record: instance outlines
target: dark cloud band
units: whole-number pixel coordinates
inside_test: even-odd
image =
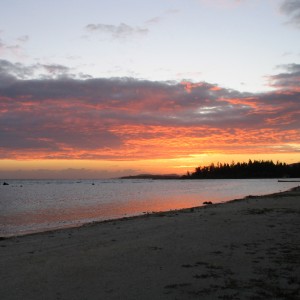
[[[293,24],[294,25],[299,28],[300,28],[300,1],[298,0],[286,0],[282,3],[281,7],[281,11],[287,15],[290,19],[289,23]]]

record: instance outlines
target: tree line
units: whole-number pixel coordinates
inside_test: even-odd
[[[196,167],[194,172],[186,172],[188,173],[181,178],[188,179],[231,179],[266,178],[300,178],[300,163],[289,164],[278,162],[258,160],[250,160],[247,162],[237,163],[233,162],[230,164],[226,163],[222,164],[222,163],[212,164],[208,166]]]

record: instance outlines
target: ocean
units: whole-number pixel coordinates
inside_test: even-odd
[[[87,223],[137,215],[154,212],[201,206],[206,201],[218,203],[240,198],[250,195],[262,195],[287,190],[300,184],[296,182],[279,182],[275,179],[207,180],[157,180],[128,179],[124,180],[4,180],[0,181],[0,236],[5,237],[33,233],[68,227],[76,227]],[[4,181],[10,185],[2,185]]]

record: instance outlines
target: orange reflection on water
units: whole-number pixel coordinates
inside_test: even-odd
[[[172,198],[161,197],[146,199],[143,201],[133,201],[113,203],[106,203],[90,206],[81,206],[63,209],[53,209],[49,210],[45,209],[36,211],[16,214],[12,216],[2,216],[1,219],[2,226],[1,235],[6,236],[13,234],[17,231],[20,234],[24,234],[37,231],[41,231],[53,229],[80,225],[86,223],[94,221],[100,221],[150,213],[156,212],[167,211],[186,208],[202,205],[203,201],[194,196],[189,195],[184,197]]]

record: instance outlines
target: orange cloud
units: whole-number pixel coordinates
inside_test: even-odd
[[[205,84],[201,83],[194,83],[187,81],[182,81],[181,84],[183,85],[185,90],[189,93],[191,93],[192,89],[203,86]]]
[[[298,67],[292,66],[293,76],[281,74],[275,80],[281,80],[281,84],[294,82],[292,87],[261,94],[241,93],[204,82],[196,83],[185,81],[180,83],[160,82],[122,78],[103,79],[99,78],[82,80],[69,78],[32,80],[21,80],[17,78],[1,84],[0,89],[0,159],[17,159],[106,160],[125,161],[175,159],[202,154],[221,153],[225,154],[270,153],[287,152],[298,153],[298,148],[289,146],[300,141],[300,113],[299,108],[300,94],[295,87],[295,73]]]

